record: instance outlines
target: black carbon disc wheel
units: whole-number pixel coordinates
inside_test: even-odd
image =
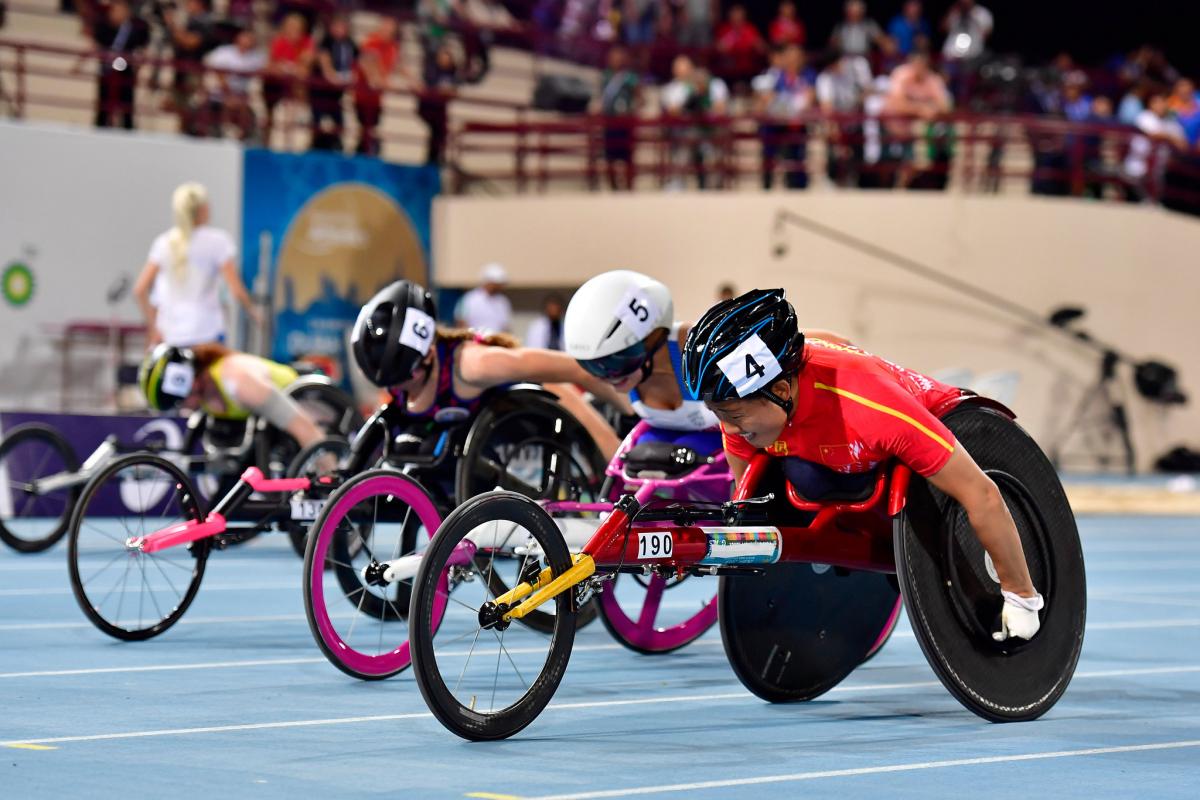
[[[1052,465],[1037,445],[1015,422],[990,409],[968,406],[954,411],[944,420],[959,442],[997,485],[1016,525],[1034,584],[1045,599],[1040,631],[1029,641],[1013,638],[997,643],[991,633],[999,629],[1003,598],[991,564],[960,506],[921,479],[913,479],[904,513],[897,517],[894,533],[898,574],[915,637],[939,679],[964,706],[985,719],[998,722],[1033,720],[1054,706],[1071,681],[1082,646],[1086,619],[1086,582],[1082,550],[1073,514]]]

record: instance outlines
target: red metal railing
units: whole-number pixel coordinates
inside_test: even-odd
[[[951,115],[928,123],[860,115],[811,115],[786,121],[748,115],[713,117],[605,118],[597,115],[566,117],[536,110],[527,105],[461,93],[448,98],[394,87],[384,93],[391,97],[409,97],[434,108],[443,103],[453,109],[446,132],[450,191],[465,191],[475,179],[510,184],[519,191],[569,187],[593,189],[605,184],[640,188],[686,186],[703,180],[709,188],[734,188],[778,170],[780,183],[797,187],[816,182],[875,187],[948,188],[978,192],[1010,191],[1023,182],[1040,193],[1142,200],[1169,199],[1200,205],[1200,194],[1188,188],[1163,187],[1164,169],[1182,173],[1194,187],[1200,174],[1194,160],[1171,153],[1167,145],[1151,144],[1144,176],[1130,176],[1123,165],[1130,144],[1142,134],[1123,126],[1073,123],[1033,116]],[[96,83],[98,65],[112,54],[0,38],[0,101],[15,117],[42,118],[52,110],[97,111],[96,88],[62,94],[63,82]],[[311,135],[308,109],[325,91],[347,122],[337,135],[354,133],[353,90],[315,79],[284,81],[299,111],[282,119],[275,145],[290,150],[309,146]],[[158,129],[177,129],[178,113],[163,106],[169,92],[166,79],[149,86],[152,74],[165,68],[196,72],[199,85],[218,74],[214,70],[148,57],[133,60],[137,91],[132,109],[138,120],[152,120]],[[427,135],[383,127],[378,134],[385,145],[407,148],[403,160],[413,160],[413,149],[426,145]],[[260,74],[252,79],[248,105],[260,120],[264,111]],[[109,91],[109,114],[131,110]],[[30,92],[31,78],[60,86]],[[630,168],[608,169],[622,163],[627,150]],[[384,114],[403,113],[393,105]]]
[[[817,181],[866,188],[955,189],[974,192],[1010,191],[1023,182],[1035,193],[1153,202],[1171,194],[1190,203],[1200,200],[1198,193],[1163,187],[1166,168],[1200,178],[1196,164],[1163,141],[1150,142],[1142,174],[1131,174],[1125,164],[1132,142],[1146,136],[1127,126],[1071,122],[1028,115],[950,115],[930,121],[861,115],[811,113],[794,121],[747,115],[708,117],[609,118],[593,115],[543,122],[506,123],[464,121],[452,135],[451,160],[461,168],[457,176],[513,184],[519,192],[568,185],[591,189],[625,182],[624,160],[630,163],[628,183],[637,188],[695,185],[703,178],[707,188],[738,188],[749,177],[801,188]],[[496,163],[506,155],[511,166]]]

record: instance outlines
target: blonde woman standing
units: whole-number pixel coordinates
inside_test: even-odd
[[[210,214],[207,192],[199,183],[186,183],[176,188],[172,198],[174,226],[156,238],[151,246],[148,259],[134,287],[134,293],[147,321],[148,348],[162,342],[172,345],[185,346],[223,341],[226,337],[227,323],[220,299],[220,283],[222,279],[238,303],[257,324],[261,324],[262,314],[254,305],[240,277],[236,260],[237,250],[232,238],[226,231],[208,225]]]

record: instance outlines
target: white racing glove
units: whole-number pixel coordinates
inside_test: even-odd
[[[993,640],[1000,642],[1012,637],[1029,640],[1037,633],[1040,627],[1039,611],[1044,608],[1044,600],[1040,593],[1028,598],[1009,591],[1001,591],[1005,601],[1001,616],[1001,630],[993,633]]]

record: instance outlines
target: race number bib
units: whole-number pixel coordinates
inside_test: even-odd
[[[168,395],[185,398],[190,394],[194,381],[194,368],[189,364],[172,362],[165,365],[162,382],[162,391]]]
[[[435,330],[435,324],[434,319],[420,309],[411,307],[407,309],[400,339],[400,344],[418,351],[423,356],[427,355],[434,338]]]
[[[660,312],[656,305],[643,290],[636,288],[630,288],[623,296],[616,310],[616,317],[632,330],[638,340],[645,339],[654,328]]]
[[[737,392],[739,397],[745,397],[768,385],[782,373],[782,368],[766,344],[755,333],[726,356],[718,361],[718,366]]]
[[[638,533],[638,560],[669,559],[673,553],[673,542],[672,533],[668,530],[661,531],[643,531]]]

